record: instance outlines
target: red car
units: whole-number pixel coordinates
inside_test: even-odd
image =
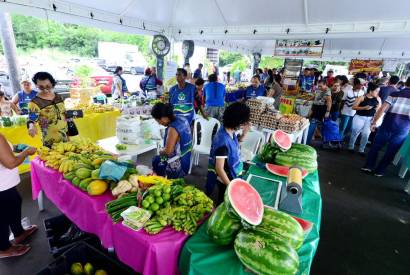
[[[111,95],[112,91],[113,76],[111,75],[106,75],[102,76],[96,75],[98,76],[94,76],[90,77],[94,80],[96,86],[100,86],[101,92],[105,94],[106,95]]]

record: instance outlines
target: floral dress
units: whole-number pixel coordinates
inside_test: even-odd
[[[41,129],[42,135],[42,142],[44,146],[51,147],[53,143],[64,142],[68,142],[67,128],[67,124],[65,116],[65,112],[66,112],[63,99],[60,95],[56,94],[54,100],[49,100],[41,98],[37,96],[29,103],[29,123],[38,123]]]

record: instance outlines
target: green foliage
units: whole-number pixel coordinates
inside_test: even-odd
[[[229,52],[221,50],[219,56],[219,66],[222,67],[228,65],[228,64],[232,64],[243,59],[244,56],[243,55],[239,53]]]
[[[79,65],[75,70],[74,75],[78,77],[90,77],[93,71],[94,70],[90,67],[86,65]]]
[[[270,68],[270,69],[274,68],[278,68],[283,67],[284,63],[284,59],[270,56],[262,56],[261,61],[259,65],[259,68]]]
[[[98,42],[100,41],[124,43],[138,46],[139,50],[143,53],[147,60],[154,58],[149,48],[150,44],[150,38],[146,36],[112,32],[104,30],[70,24],[61,24],[51,20],[45,20],[32,17],[17,15],[12,16],[13,27],[15,34],[17,47],[25,51],[44,48],[54,48],[87,57],[97,57],[98,53]]]
[[[245,71],[250,65],[250,61],[244,58],[243,58],[241,59],[236,61],[232,64],[231,73],[233,73],[237,70],[240,69],[238,70],[242,72]]]

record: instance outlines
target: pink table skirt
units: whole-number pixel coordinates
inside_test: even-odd
[[[105,211],[105,203],[114,199],[109,193],[99,196],[92,197],[87,194],[63,179],[62,174],[55,170],[48,168],[44,164],[39,158],[35,158],[31,163],[32,191],[33,199],[37,199],[39,192],[44,191],[45,195],[72,221],[82,230],[86,232],[92,233],[98,236],[106,248],[112,247],[121,261],[131,267],[137,272],[147,275],[152,274],[167,275],[178,274],[178,257],[184,243],[188,237],[186,234],[176,231],[170,228],[164,229],[160,234],[154,235],[149,235],[143,230],[136,232],[124,226],[120,223],[114,224],[109,216]]]

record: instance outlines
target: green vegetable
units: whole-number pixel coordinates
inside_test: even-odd
[[[111,217],[115,224],[116,223],[122,219],[121,214],[124,211],[131,206],[137,206],[138,202],[137,197],[137,193],[133,192],[128,194],[127,194],[117,199],[107,203],[106,208],[107,212]]]
[[[118,144],[114,147],[116,147],[116,149],[121,151],[122,150],[126,150],[127,148],[128,147],[124,144]]]

